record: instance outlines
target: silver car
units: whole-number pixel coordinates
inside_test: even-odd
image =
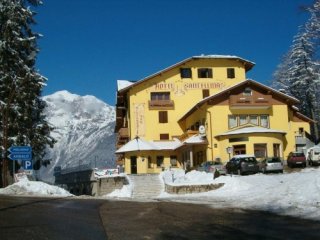
[[[265,159],[260,163],[260,168],[261,172],[265,173],[272,172],[278,172],[283,173],[283,164],[282,160],[278,157],[269,157]]]

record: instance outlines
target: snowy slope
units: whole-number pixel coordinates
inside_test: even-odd
[[[81,165],[89,164],[93,167],[99,167],[114,166],[115,136],[114,132],[115,116],[115,109],[93,96],[81,96],[64,91],[60,91],[50,95],[43,97],[47,104],[46,113],[48,121],[55,128],[52,135],[57,141],[53,149],[48,149],[48,157],[53,160],[47,168],[43,167],[40,174],[40,178],[49,181],[53,182],[53,167],[58,166],[65,168],[77,167]]]

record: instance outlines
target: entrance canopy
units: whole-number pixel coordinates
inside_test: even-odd
[[[284,131],[272,129],[259,127],[243,127],[245,128],[235,129],[237,130],[228,131],[218,135],[216,135],[216,137],[223,136],[235,135],[242,134],[261,133],[275,133],[286,134],[286,132]]]
[[[118,149],[115,153],[121,153],[138,151],[167,150],[171,150],[173,151],[177,149],[182,146],[186,145],[203,144],[207,144],[207,140],[197,134],[188,138],[183,141],[178,140],[180,139],[174,138],[173,140],[161,141],[147,141],[139,137],[137,137],[133,139]]]

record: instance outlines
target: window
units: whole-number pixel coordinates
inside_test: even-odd
[[[260,118],[260,126],[267,128],[269,127],[269,119],[268,115],[261,115]]]
[[[177,165],[177,157],[175,156],[170,156],[170,162],[171,166],[176,167]]]
[[[180,68],[180,72],[181,78],[192,78],[192,73],[191,68]]]
[[[159,111],[159,123],[168,123],[168,112],[166,111]]]
[[[252,95],[252,91],[251,88],[248,87],[244,89],[243,94],[245,96],[251,96]]]
[[[162,166],[164,161],[164,157],[162,156],[157,156],[157,167],[161,167]]]
[[[209,96],[210,94],[209,93],[209,89],[203,89],[202,92],[203,98],[205,98]]]
[[[170,100],[170,92],[152,92],[151,95],[151,100]]]
[[[247,154],[246,153],[246,145],[234,145],[233,148],[233,152],[234,150],[233,155]]]
[[[246,115],[240,115],[239,118],[239,123],[240,125],[244,125],[248,123],[248,116]]]
[[[258,125],[258,116],[256,115],[250,115],[249,117],[249,121],[251,124]]]
[[[238,127],[237,126],[237,116],[233,115],[229,115],[228,118],[229,129],[230,128]]]
[[[227,78],[235,78],[235,69],[233,68],[227,68]]]
[[[160,134],[160,140],[169,140],[169,134],[165,133],[167,134]]]
[[[212,78],[212,69],[206,68],[199,68],[198,71],[198,78]]]
[[[229,115],[228,117],[228,121],[229,129],[235,128],[236,127],[245,125],[249,123],[254,125],[261,126],[267,128],[269,128],[269,116],[267,115]]]
[[[267,144],[254,144],[254,154],[256,158],[262,158],[267,157]]]

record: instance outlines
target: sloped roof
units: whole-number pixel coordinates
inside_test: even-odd
[[[122,88],[123,89],[118,89],[118,91],[124,92],[131,88],[148,80],[160,74],[168,71],[174,68],[182,65],[185,64],[185,63],[195,59],[234,59],[244,63],[246,71],[249,71],[255,64],[255,63],[245,59],[237,56],[227,55],[201,55],[199,56],[194,56],[183,60],[179,62],[164,69],[157,72],[131,84],[126,87]]]
[[[250,79],[247,79],[224,90],[220,92],[214,94],[203,99],[197,103],[186,113],[177,121],[181,121],[183,120],[191,114],[197,109],[206,103],[210,100],[212,100],[220,96],[224,95],[229,96],[229,92],[237,89],[238,88],[242,87],[245,85],[253,85],[261,88],[271,92],[280,97],[281,98],[290,100],[293,104],[298,104],[299,100],[293,97],[281,92],[274,89],[258,82]]]

